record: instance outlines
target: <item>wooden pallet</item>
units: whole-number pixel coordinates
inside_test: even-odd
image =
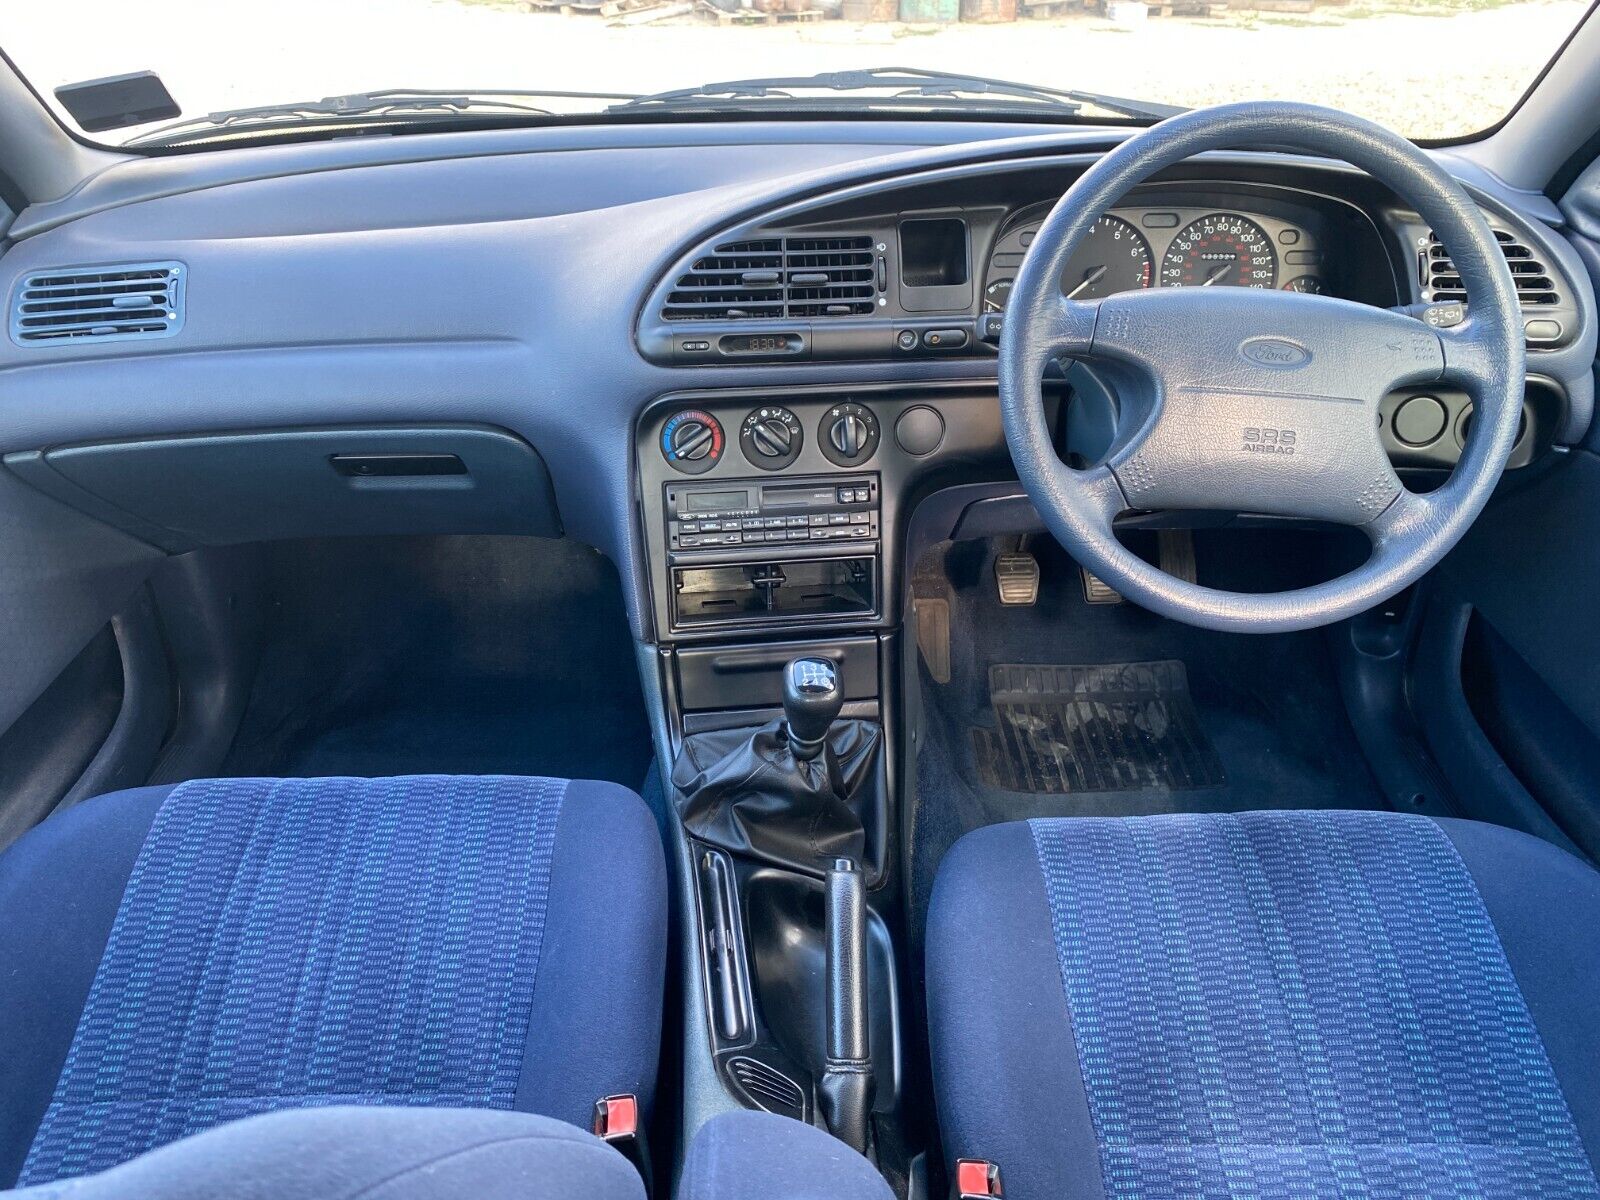
[[[774,25],[782,23],[810,23],[822,21],[825,15],[821,10],[813,9],[779,12],[761,12],[753,10],[741,10],[734,12],[718,11],[716,15],[718,24],[724,26],[763,25]]]

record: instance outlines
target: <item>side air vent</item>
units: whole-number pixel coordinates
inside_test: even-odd
[[[1508,231],[1494,230],[1495,235],[1507,260],[1521,305],[1526,308],[1560,304],[1561,299],[1551,273],[1532,249],[1517,240]],[[1430,233],[1422,273],[1424,286],[1428,291],[1428,298],[1434,301],[1466,301],[1467,297],[1461,278],[1447,251],[1435,234]]]
[[[10,328],[13,341],[25,346],[67,342],[97,342],[168,337],[177,333],[183,324],[185,267],[177,261],[59,269],[28,274],[20,281],[11,304]]]
[[[663,316],[668,321],[698,320],[703,321],[867,315],[874,311],[875,277],[872,237],[864,235],[772,238],[722,244],[699,258],[677,282],[664,305]]]
[[[757,1059],[740,1056],[727,1061],[727,1069],[752,1102],[766,1111],[803,1120],[805,1115],[805,1095],[799,1084],[777,1069]]]

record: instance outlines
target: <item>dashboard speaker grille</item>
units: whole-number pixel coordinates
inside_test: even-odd
[[[55,269],[27,274],[19,283],[12,300],[10,318],[11,339],[23,346],[65,342],[93,342],[170,337],[183,326],[185,268],[179,262],[163,262]]]
[[[1516,240],[1511,233],[1495,229],[1495,235],[1510,268],[1520,303],[1525,308],[1559,304],[1561,299],[1554,280],[1546,265],[1531,248]],[[1461,278],[1446,249],[1435,234],[1430,233],[1424,255],[1423,282],[1431,301],[1466,301],[1467,297]]]
[[[873,239],[866,235],[772,238],[726,243],[699,257],[677,281],[663,308],[664,319],[713,321],[767,318],[817,318],[870,314],[876,305]]]

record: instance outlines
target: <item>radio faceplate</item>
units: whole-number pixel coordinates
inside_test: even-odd
[[[777,481],[750,480],[715,483],[671,483],[664,486],[664,500],[669,552],[695,555],[770,547],[797,549],[802,545],[832,548],[841,543],[876,543],[880,536],[880,487],[877,473]]]

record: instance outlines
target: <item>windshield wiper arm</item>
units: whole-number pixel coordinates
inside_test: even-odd
[[[647,108],[724,107],[751,100],[796,99],[795,91],[853,92],[883,91],[891,94],[874,98],[880,102],[895,103],[925,99],[954,99],[964,97],[991,97],[1009,102],[1025,101],[1061,107],[1075,113],[1090,105],[1124,116],[1159,120],[1186,111],[1183,107],[1080,90],[1055,88],[972,75],[910,68],[885,67],[824,73],[807,76],[753,78],[721,82],[639,96],[613,106],[608,111],[615,112]]]
[[[515,89],[487,90],[387,89],[294,102],[219,111],[169,122],[131,140],[127,145],[177,142],[219,131],[280,126],[290,120],[319,121],[326,118],[337,120],[359,117],[429,115],[454,116],[493,111],[516,116],[556,116],[551,109],[527,101],[539,99],[632,100],[630,93],[576,92]]]

